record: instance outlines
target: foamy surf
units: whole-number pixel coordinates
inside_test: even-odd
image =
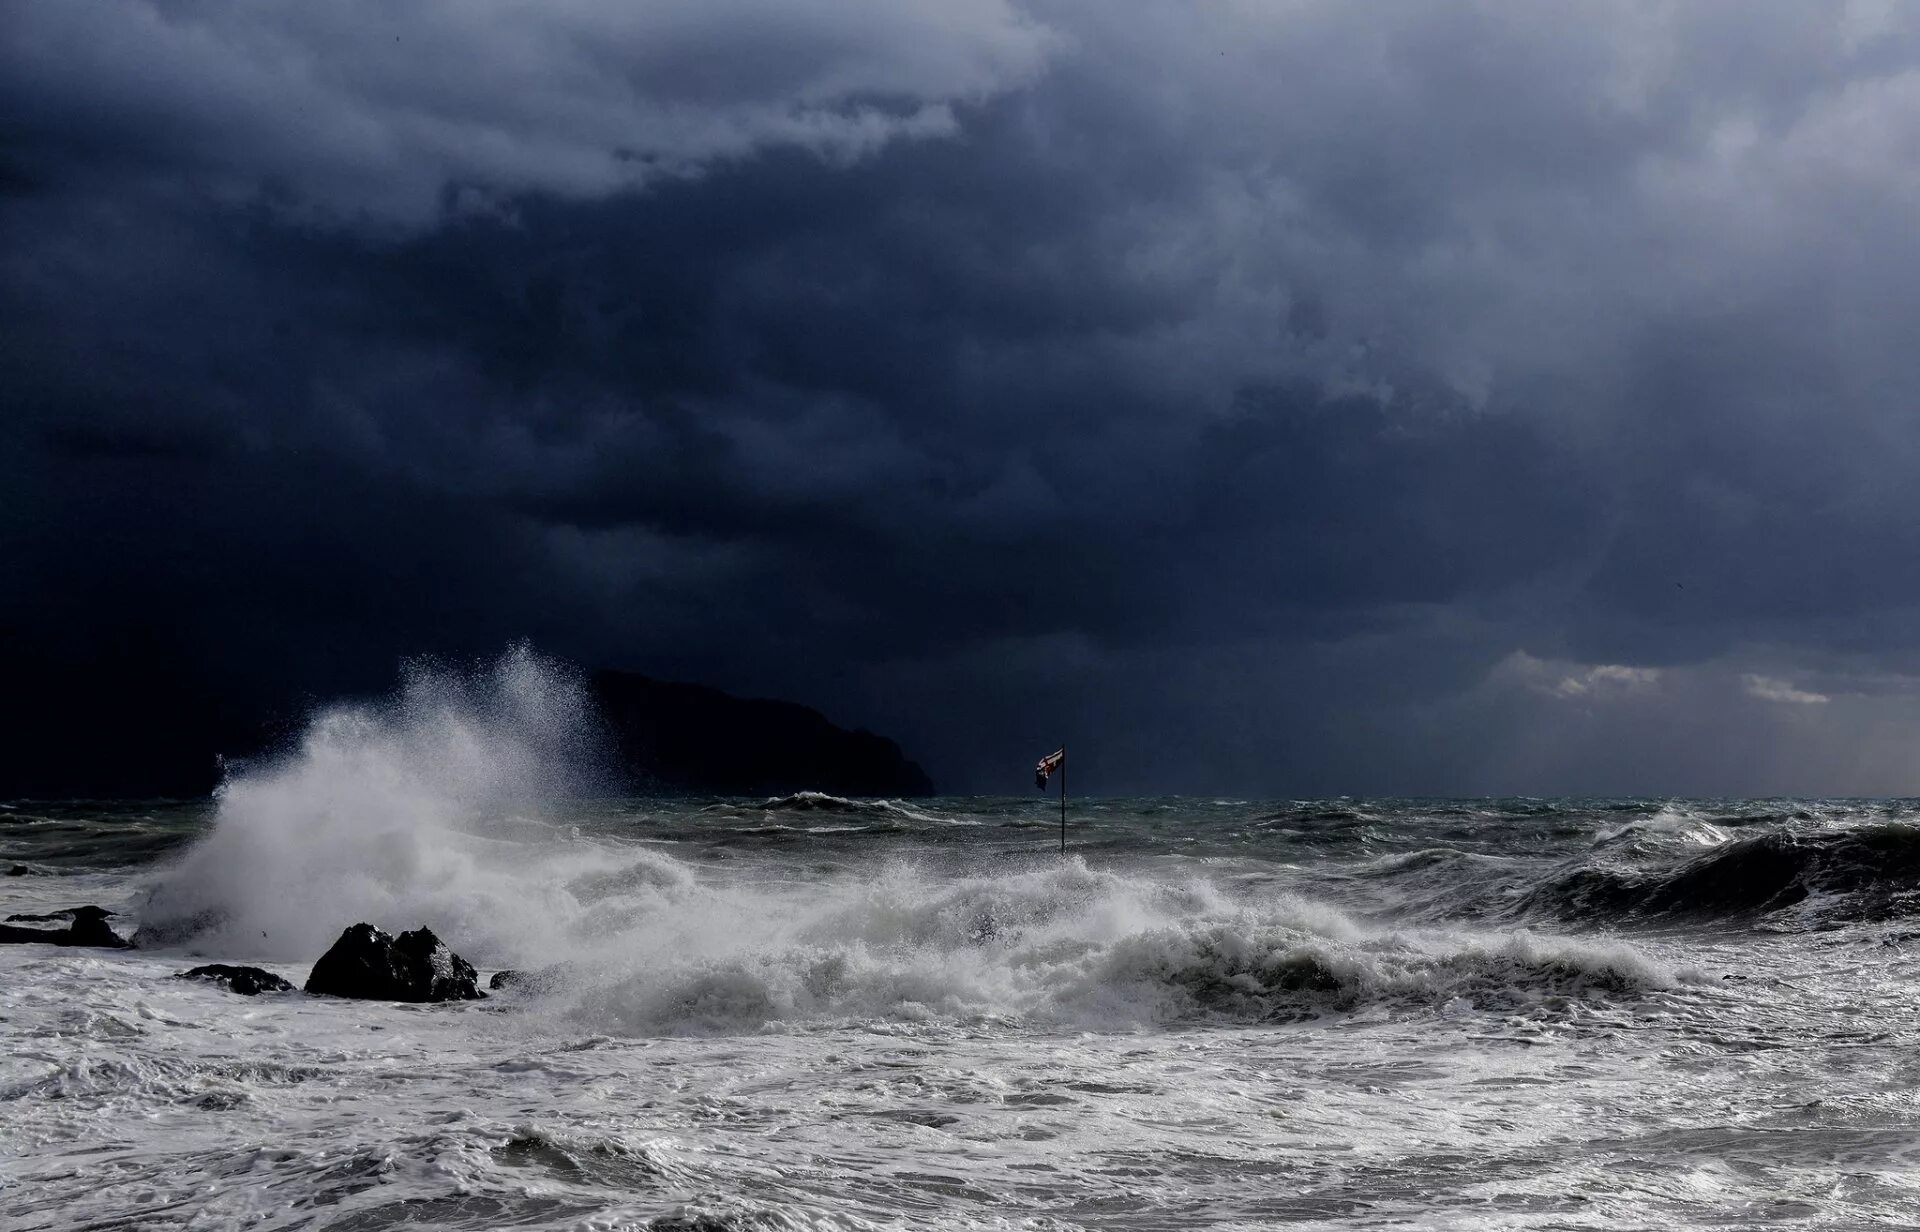
[[[601,800],[578,794],[582,733],[566,674],[523,654],[472,675],[418,673],[394,701],[329,709],[282,755],[238,772],[212,807],[14,805],[0,829],[6,855],[31,870],[5,884],[15,913],[98,901],[149,943],[133,952],[1,947],[0,1204],[11,1227],[458,1229],[1145,1228],[1898,1226],[1920,1202],[1920,1121],[1906,1092],[1920,1042],[1912,812],[1893,805],[1641,801],[1085,801],[1058,856],[1051,803],[1031,798],[864,801],[811,793],[742,800]],[[523,980],[486,1001],[430,1008],[280,993],[244,998],[174,973],[198,961],[258,962],[297,985],[342,927],[362,919],[393,930],[428,925],[487,972],[513,967]]]

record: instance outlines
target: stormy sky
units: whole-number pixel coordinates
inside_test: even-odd
[[[796,699],[895,737],[950,790],[1027,791],[1034,757],[1069,739],[1077,790],[1111,793],[1920,794],[1920,8],[1900,3],[1116,3],[1111,0],[443,0],[400,7],[368,0],[15,0],[0,18],[0,649],[16,751],[165,721],[167,705],[233,713],[388,687],[402,657],[486,658],[519,638],[558,658]]]

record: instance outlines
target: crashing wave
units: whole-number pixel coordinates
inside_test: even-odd
[[[708,887],[627,920],[619,955],[555,970],[530,989],[522,1004],[595,1030],[627,1034],[706,1034],[851,1023],[1006,1020],[1113,1031],[1182,1023],[1274,1023],[1380,1007],[1427,1013],[1466,1003],[1491,1009],[1551,1008],[1556,999],[1634,999],[1694,981],[1696,974],[1676,971],[1629,945],[1538,937],[1525,932],[1375,930],[1323,905],[1289,898],[1250,904],[1208,881],[1159,881],[1094,870],[1075,860],[1041,870],[939,881],[903,865],[869,879],[838,881],[791,890],[777,900],[750,895],[744,887]]]
[[[568,876],[598,864],[593,845],[560,840],[549,828],[525,823],[546,801],[562,795],[584,727],[584,694],[565,671],[520,648],[488,668],[464,675],[421,667],[411,671],[400,694],[388,703],[332,706],[316,714],[296,745],[279,758],[254,763],[222,784],[210,829],[183,855],[159,871],[139,912],[143,944],[194,946],[240,958],[290,960],[315,958],[346,925],[365,920],[390,928],[430,927],[479,958],[520,947],[522,939],[551,933]]]
[[[1821,918],[1833,921],[1886,920],[1920,913],[1920,828],[1905,823],[1887,822],[1840,830],[1801,832],[1783,829],[1723,843],[1676,868],[1648,871],[1592,863],[1562,874],[1525,896],[1520,908],[1583,920],[1599,917],[1755,918],[1785,911],[1818,899]]]
[[[1162,930],[1130,938],[1105,955],[1093,971],[1102,990],[1132,989],[1151,998],[1156,1021],[1214,1017],[1253,1021],[1290,1021],[1384,1004],[1416,1008],[1468,1003],[1479,1008],[1516,1009],[1539,1005],[1552,998],[1630,999],[1703,979],[1691,970],[1675,971],[1628,946],[1536,937],[1524,932],[1487,936],[1435,933],[1392,934],[1344,943],[1293,928],[1213,926]]]

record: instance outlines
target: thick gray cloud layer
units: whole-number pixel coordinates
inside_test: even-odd
[[[158,656],[227,697],[369,687],[404,653],[480,654],[522,635],[558,655],[801,697],[899,735],[953,786],[1014,789],[1034,746],[1071,734],[1090,788],[1208,791],[1920,791],[1905,750],[1920,732],[1920,520],[1907,507],[1917,465],[1920,17],[1902,5],[1406,6],[823,3],[117,4],[26,0],[0,26],[0,435],[0,554],[19,595],[0,616],[40,680]]]

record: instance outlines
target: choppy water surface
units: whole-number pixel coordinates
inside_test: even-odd
[[[213,806],[18,803],[0,808],[0,861],[29,870],[0,884],[9,912],[100,901],[163,942],[127,953],[0,947],[0,1144],[6,1151],[0,1222],[11,1228],[618,1228],[1911,1227],[1920,1217],[1920,807],[1901,802],[1109,800],[1077,805],[1065,859],[1043,799],[593,801],[476,812],[381,788],[365,800],[315,792],[310,764],[260,779]],[[466,1006],[407,1007],[285,995],[247,999],[171,977],[193,955],[266,965],[298,983],[338,930],[360,918],[398,929],[426,922],[481,968],[543,969],[532,987]]]

